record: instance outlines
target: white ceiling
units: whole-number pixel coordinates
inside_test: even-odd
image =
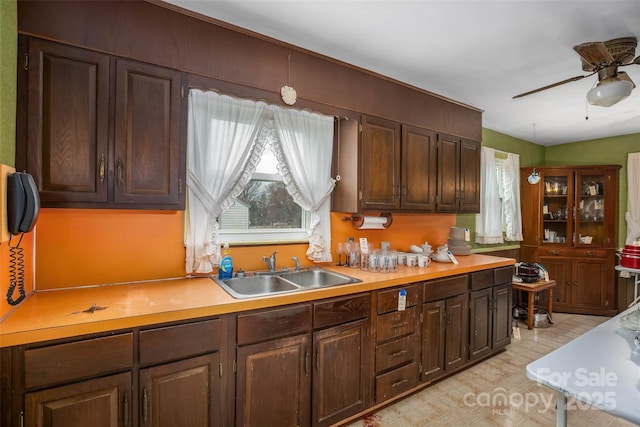
[[[587,105],[585,94],[597,81],[597,75],[518,99],[511,99],[514,95],[575,76],[589,74],[582,71],[580,57],[571,47],[584,42],[601,41],[630,36],[640,39],[640,0],[568,0],[564,1],[528,0],[485,1],[433,0],[338,1],[322,0],[275,1],[271,0],[168,0],[168,2],[243,28],[364,68],[483,110],[483,127],[545,146],[640,132],[640,64],[622,67],[639,87],[626,99],[609,108]]]

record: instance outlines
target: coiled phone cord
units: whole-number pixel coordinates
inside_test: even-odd
[[[20,247],[21,242],[24,234],[21,234],[16,246],[11,246],[11,239],[9,240],[10,258],[9,272],[10,280],[7,295],[7,301],[10,305],[14,306],[20,303],[26,296],[24,285],[24,259],[23,248]],[[13,295],[17,286],[19,297],[14,300]]]

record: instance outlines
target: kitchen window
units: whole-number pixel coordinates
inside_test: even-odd
[[[221,259],[221,243],[236,239],[264,242],[265,236],[276,237],[279,241],[304,239],[308,241],[307,257],[314,262],[331,262],[330,195],[336,182],[330,177],[333,142],[334,118],[304,110],[286,109],[260,101],[236,98],[211,91],[191,89],[189,93],[189,104],[187,142],[187,205],[185,219],[186,272],[210,273]],[[262,172],[263,162],[277,165],[277,175],[272,167]],[[291,201],[301,209],[299,217]]]
[[[522,225],[520,205],[519,162],[519,155],[511,153],[506,153],[482,146],[481,151],[481,183],[480,212],[476,217],[476,235],[475,242],[479,244],[498,244],[506,241],[522,241]]]
[[[232,243],[257,243],[308,242],[307,229],[309,221],[309,214],[298,205],[287,191],[283,178],[277,168],[277,160],[271,149],[271,144],[269,141],[251,179],[231,207],[221,214],[218,220],[220,227],[220,240]]]

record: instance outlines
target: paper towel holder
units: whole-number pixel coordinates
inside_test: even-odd
[[[354,228],[359,229],[361,228],[363,224],[366,216],[358,213],[354,213],[349,216],[343,217],[343,221],[351,221]],[[393,218],[391,213],[381,213],[376,216],[386,218],[386,222],[383,225],[384,229],[386,229],[393,223]],[[373,214],[368,216],[374,216]]]

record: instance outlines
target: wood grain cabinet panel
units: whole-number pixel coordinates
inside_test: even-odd
[[[33,175],[39,187],[42,206],[48,207],[180,209],[184,207],[186,143],[181,137],[181,113],[186,106],[181,97],[182,75],[179,71],[155,65],[132,61],[89,50],[21,35],[19,48],[24,51],[27,77],[19,76],[17,165]],[[25,127],[26,143],[20,140]]]
[[[132,425],[131,372],[119,374],[29,393],[25,394],[25,402],[24,425],[34,427],[84,427],[88,426],[105,427],[126,427]]]

